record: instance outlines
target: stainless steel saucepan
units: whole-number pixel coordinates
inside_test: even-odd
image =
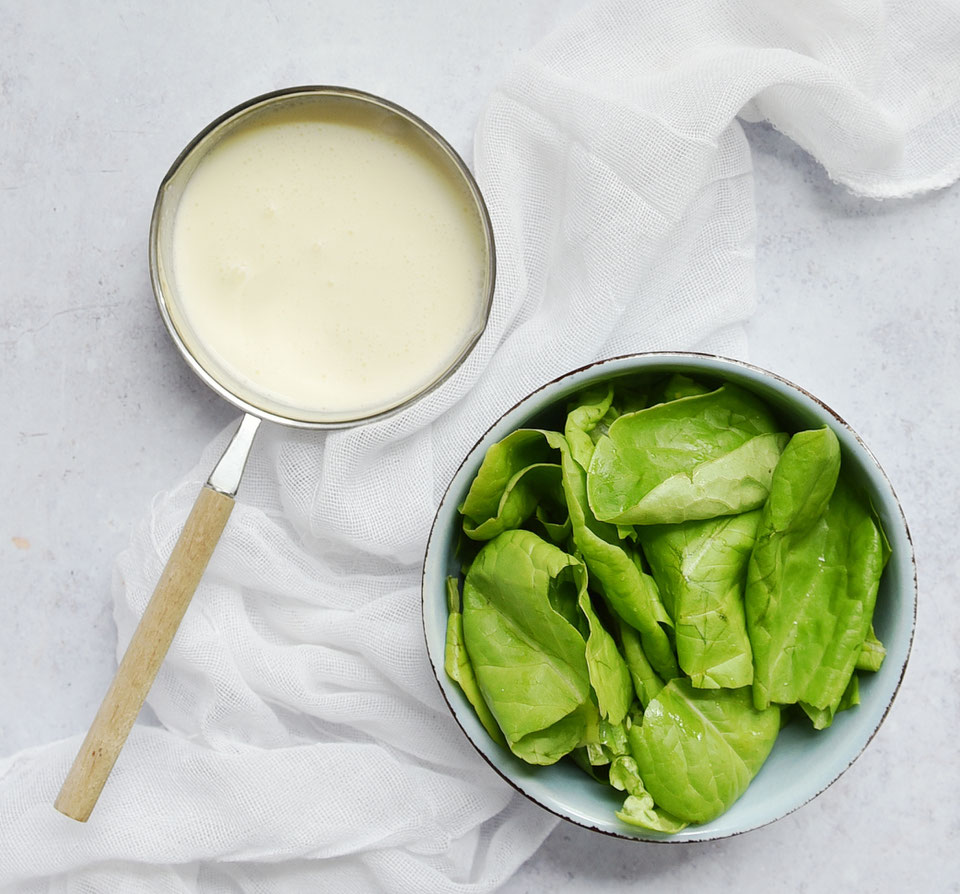
[[[394,414],[437,387],[457,369],[474,346],[485,328],[493,296],[495,275],[495,247],[490,219],[478,186],[461,158],[435,130],[406,110],[382,98],[348,88],[311,86],[274,91],[241,104],[211,123],[181,152],[160,185],[150,226],[150,270],[158,308],[170,334],[187,363],[205,383],[244,412],[235,435],[201,491],[54,805],[59,811],[79,821],[88,820],[131,729],[229,517],[248,456],[261,420],[315,431],[353,426]],[[173,229],[178,205],[200,160],[226,136],[269,112],[299,104],[343,105],[371,112],[394,134],[405,134],[425,146],[449,174],[459,177],[472,199],[483,236],[486,275],[475,324],[451,357],[445,369],[422,388],[376,410],[331,413],[321,408],[284,407],[219,364],[190,326],[185,309],[193,297],[178,290],[172,264]]]

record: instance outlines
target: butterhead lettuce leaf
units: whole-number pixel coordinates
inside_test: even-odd
[[[646,656],[659,675],[670,678],[679,673],[673,647],[663,626],[673,624],[662,604],[654,579],[643,570],[621,541],[615,527],[596,520],[588,508],[586,490],[586,472],[573,458],[564,438],[556,433],[545,432],[545,436],[560,450],[563,487],[570,516],[574,543],[589,571],[593,586],[599,591],[609,607],[616,615],[639,632]]]
[[[810,707],[836,713],[869,633],[880,576],[888,555],[885,540],[868,503],[839,474],[841,458],[836,435],[827,427],[794,435],[783,454],[772,482],[770,497],[762,512],[755,549],[750,559],[745,599],[748,629],[754,653],[755,671],[753,694],[756,707],[803,702]]]
[[[817,708],[805,702],[799,702],[800,707],[810,720],[816,730],[821,730],[827,728],[832,724],[835,714],[856,706],[860,703],[859,690],[859,680],[855,672],[851,677],[847,687],[835,711],[832,707],[822,708]]]
[[[572,455],[585,471],[588,467],[594,448],[593,434],[610,413],[614,396],[613,383],[591,390],[581,395],[572,405],[565,422],[564,435]]]
[[[886,655],[886,650],[883,644],[878,638],[871,623],[869,630],[859,653],[856,664],[856,670],[878,672]]]
[[[677,652],[681,669],[697,688],[740,688],[753,682],[752,652],[746,628],[743,598],[747,565],[755,542],[760,509],[738,515],[688,522],[679,525],[643,527],[640,531],[641,542],[664,603],[674,620]]]
[[[601,717],[610,724],[619,724],[626,716],[634,697],[634,693],[629,669],[612,636],[603,626],[593,609],[589,594],[584,591],[579,598],[579,605],[587,620],[589,629],[585,653],[590,681],[596,696]]]
[[[464,642],[460,595],[457,579],[453,577],[447,578],[448,617],[445,644],[444,669],[448,676],[457,683],[474,709],[479,720],[493,740],[499,744],[505,744],[504,738],[480,691]]]
[[[757,398],[736,386],[728,384],[706,394],[692,395],[618,417],[596,445],[591,458],[587,481],[588,502],[597,520],[621,524],[674,524],[690,520],[742,513],[760,507],[766,499],[773,470],[786,441],[771,413]]]
[[[464,643],[482,696],[513,752],[534,763],[553,763],[580,743],[593,709],[589,674],[585,655],[586,643],[569,610],[586,590],[586,571],[581,562],[526,530],[510,530],[501,534],[481,548],[466,575],[462,595]]]
[[[644,652],[639,634],[636,630],[625,623],[621,623],[620,630],[623,655],[629,669],[635,692],[641,707],[645,707],[659,692],[665,685],[651,665]]]
[[[627,797],[622,807],[615,815],[628,824],[660,832],[674,833],[682,830],[689,824],[656,807],[653,799],[644,786],[635,760],[627,755],[617,757],[612,761],[608,777],[611,785],[618,790],[627,792]]]
[[[629,732],[630,747],[645,786],[657,805],[677,819],[698,823],[708,822],[723,813],[741,796],[768,756],[781,726],[777,707],[758,710],[753,707],[749,688],[712,690],[695,689],[686,679],[676,679],[669,682],[645,709],[640,725],[633,724]]]
[[[489,540],[505,530],[519,527],[536,509],[541,496],[559,477],[559,469],[549,463],[552,452],[538,432],[519,429],[492,446],[487,452],[464,500],[459,509],[463,519],[463,531],[472,539]]]

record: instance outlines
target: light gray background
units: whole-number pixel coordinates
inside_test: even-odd
[[[0,3],[0,600],[0,755],[86,729],[115,666],[115,638],[109,594],[112,563],[154,495],[193,465],[203,445],[236,414],[195,380],[170,345],[151,300],[145,239],[154,194],[163,173],[189,137],[224,109],[259,92],[296,83],[343,83],[388,96],[427,118],[469,158],[473,129],[484,98],[521,52],[582,4],[580,0],[449,2],[178,3]],[[726,891],[960,891],[955,837],[960,830],[957,742],[960,735],[960,620],[957,547],[960,296],[960,188],[916,200],[878,203],[858,199],[833,186],[816,163],[769,127],[747,128],[756,164],[759,307],[749,327],[752,359],[818,393],[862,434],[895,484],[915,537],[920,580],[920,617],[913,655],[900,696],[875,741],[845,776],[815,802],[768,828],[712,845],[660,846],[616,841],[564,824],[507,886],[506,891]]]

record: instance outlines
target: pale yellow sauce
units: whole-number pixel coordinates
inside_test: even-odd
[[[343,103],[328,109],[309,103],[263,116],[229,134],[202,159],[184,191],[173,222],[173,275],[187,327],[212,362],[270,407],[347,416],[386,409],[434,381],[461,352],[481,323],[487,261],[482,223],[475,202],[453,166],[408,125]]]

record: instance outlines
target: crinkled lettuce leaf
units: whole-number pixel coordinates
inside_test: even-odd
[[[586,771],[595,778],[600,778],[593,768],[608,766],[619,755],[629,754],[629,745],[627,737],[626,721],[613,724],[601,718],[596,725],[588,730],[584,744],[569,755],[582,769],[586,769],[584,762],[592,769]],[[603,776],[601,781],[608,782],[607,777]]]
[[[579,605],[587,620],[589,629],[585,653],[590,681],[596,696],[601,717],[610,724],[620,724],[626,716],[634,697],[634,692],[629,669],[612,636],[604,627],[595,613],[588,592],[582,592],[579,598]]]
[[[726,384],[712,392],[682,398],[618,417],[594,447],[587,480],[588,502],[598,520],[621,524],[673,524],[695,519],[737,514],[760,507],[767,498],[772,474],[788,436],[779,432],[776,420],[760,400],[737,386]]]
[[[664,383],[660,401],[665,403],[687,397],[709,393],[712,389],[701,383],[683,374],[674,373]]]
[[[505,530],[520,527],[536,509],[541,499],[559,480],[559,469],[550,460],[552,452],[538,433],[528,430],[517,430],[489,448],[459,510],[463,518],[463,531],[472,539],[489,540]]]
[[[854,673],[835,711],[831,707],[823,708],[817,708],[805,702],[800,702],[799,706],[811,721],[815,729],[820,730],[827,728],[832,724],[835,714],[856,706],[860,704],[859,689],[859,680],[855,672]]]
[[[637,698],[643,708],[660,692],[664,685],[663,681],[652,667],[644,652],[639,634],[635,629],[625,623],[620,623],[620,630],[623,655],[629,669]]]
[[[886,650],[883,644],[878,638],[871,623],[855,665],[857,670],[875,672],[879,670],[885,658]]]
[[[594,447],[593,433],[604,423],[611,411],[614,394],[613,384],[609,384],[588,390],[581,394],[571,403],[564,427],[564,435],[573,458],[581,465],[584,470],[588,468]],[[615,409],[612,415],[616,416]]]
[[[469,568],[462,591],[463,638],[480,692],[513,752],[530,763],[552,764],[579,744],[596,709],[592,701],[585,640],[577,626],[578,602],[586,587],[586,570],[581,562],[527,530],[508,530],[485,544]]]
[[[549,493],[554,499],[547,498],[537,506],[535,513],[536,522],[547,538],[558,545],[566,543],[571,533],[571,523],[562,494],[562,484],[559,479],[552,483]]]
[[[596,722],[596,708],[590,701],[579,705],[569,714],[547,728],[531,732],[517,740],[508,743],[512,752],[527,763],[538,765],[551,765],[567,755],[582,742],[585,729]]]
[[[497,498],[495,488],[506,480],[506,488],[526,471],[553,465],[559,457],[562,491],[574,547],[589,571],[592,586],[615,615],[628,623],[640,632],[645,654],[657,672],[666,680],[679,674],[674,648],[662,625],[672,626],[672,621],[662,605],[654,578],[643,570],[637,553],[627,548],[620,540],[616,527],[596,520],[587,505],[585,469],[574,459],[565,435],[549,430],[524,429],[515,432],[496,446],[501,448],[489,464],[485,458],[461,511],[474,511],[473,522],[477,521],[496,504],[500,516],[482,521],[481,526],[501,523],[507,490]],[[508,472],[533,458],[538,462],[521,468],[507,479]],[[465,515],[463,528],[469,532],[470,521]]]
[[[611,785],[618,790],[626,791],[628,795],[621,809],[616,813],[617,817],[628,824],[660,832],[675,833],[685,828],[689,823],[672,816],[656,806],[653,799],[644,786],[635,760],[627,755],[615,757],[611,764],[608,778]]]
[[[696,823],[708,822],[723,813],[741,796],[768,756],[780,728],[779,708],[775,707],[759,710],[753,707],[749,688],[711,690],[695,689],[686,679],[676,679],[669,682],[644,710],[641,724],[631,726],[629,737],[631,751],[646,789],[660,808],[680,820]]]
[[[444,668],[448,676],[457,683],[474,709],[479,720],[493,740],[499,744],[506,744],[503,735],[484,699],[480,690],[464,644],[460,594],[457,578],[449,577],[447,583],[448,618],[445,643]]]
[[[673,617],[679,665],[696,688],[740,688],[753,682],[752,652],[747,634],[743,600],[747,565],[755,542],[760,509],[742,514],[667,526],[648,526],[640,529],[641,543],[664,604]]]
[[[770,497],[762,512],[756,545],[750,560],[745,598],[748,631],[753,649],[755,666],[753,694],[756,707],[803,702],[810,707],[835,713],[847,688],[870,629],[879,580],[888,555],[886,541],[868,503],[844,479],[839,479],[840,449],[835,434],[828,428],[796,433],[785,450],[773,479]]]
[[[562,482],[572,525],[572,536],[577,549],[589,571],[592,586],[598,590],[611,610],[620,618],[639,631],[646,656],[659,674],[667,679],[680,673],[672,645],[662,625],[672,623],[662,604],[655,582],[651,576],[645,573],[620,540],[615,527],[597,521],[589,510],[586,494],[586,472],[573,458],[564,437],[554,432],[544,432],[544,437],[561,452]]]

